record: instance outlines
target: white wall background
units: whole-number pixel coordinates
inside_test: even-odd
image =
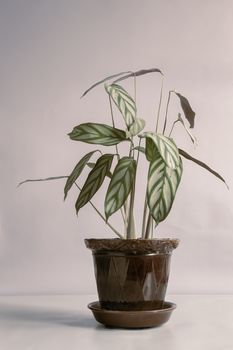
[[[63,202],[63,181],[44,183],[29,184],[17,189],[17,183],[25,179],[68,174],[81,156],[93,147],[70,141],[66,134],[76,125],[85,121],[108,122],[110,116],[106,97],[103,88],[96,89],[87,98],[80,100],[81,93],[92,83],[109,74],[121,71],[155,67],[162,69],[166,76],[165,89],[176,89],[188,97],[196,113],[196,127],[194,132],[198,140],[198,147],[194,150],[187,136],[177,127],[175,134],[179,145],[217,170],[224,176],[232,190],[233,104],[233,2],[229,0],[147,0],[143,1],[71,0],[0,0],[0,109],[1,123],[0,150],[1,154],[0,171],[0,294],[29,293],[95,293],[91,253],[84,248],[83,238],[88,237],[114,237],[89,206],[81,211],[77,221],[74,206],[77,193],[74,188],[67,201]],[[233,208],[232,191],[228,191],[220,181],[197,166],[186,161],[183,180],[170,216],[157,230],[158,237],[178,237],[182,240],[179,249],[174,252],[169,292],[178,293],[233,293]],[[154,109],[159,97],[159,76],[151,75],[138,80],[139,107],[142,116],[148,120],[148,130],[153,127]],[[170,118],[175,117],[179,108],[174,98],[170,110]],[[95,196],[95,202],[102,208],[102,191]],[[139,186],[138,207],[143,200],[143,187]],[[146,177],[146,170],[142,170],[141,178]],[[118,225],[118,217],[112,221]],[[120,119],[118,126],[122,127]]]

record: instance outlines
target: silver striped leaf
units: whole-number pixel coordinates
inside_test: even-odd
[[[139,134],[144,128],[146,123],[144,119],[139,118],[135,118],[135,119],[132,125],[130,126],[129,131],[126,131],[126,136],[129,137],[135,136]]]
[[[97,150],[90,152],[83,157],[82,158],[77,164],[69,176],[66,182],[64,190],[64,200],[66,199],[68,192],[71,188],[82,172],[85,166],[91,157]]]
[[[157,158],[157,150],[163,159],[169,168],[174,169],[178,167],[180,163],[180,158],[178,149],[176,145],[172,139],[160,134],[156,134],[151,132],[147,132],[143,133],[142,137],[150,138],[153,142],[156,147],[155,158]],[[150,154],[149,157],[147,153],[147,159],[152,160],[154,155]]]
[[[124,88],[119,85],[115,84],[111,84],[113,85],[105,85],[105,88],[108,94],[109,94],[121,113],[124,119],[128,129],[130,128],[134,121],[136,116],[136,105],[133,99]]]
[[[97,161],[94,167],[90,172],[80,192],[77,200],[75,205],[77,214],[79,210],[79,209],[84,206],[87,202],[91,200],[91,199],[101,186],[107,174],[110,170],[112,163],[114,155],[112,154],[105,154],[100,157]]]
[[[176,193],[178,187],[181,179],[183,169],[182,165],[182,161],[180,161],[180,165],[176,169],[172,169],[166,165],[163,159],[159,156],[150,163],[148,175],[147,194],[147,201],[149,208],[150,212],[154,219],[157,224],[165,219],[169,213],[171,209]]]
[[[105,199],[105,213],[107,221],[109,217],[123,206],[132,188],[135,179],[136,169],[136,162],[133,158],[127,157],[122,157],[118,162],[114,170],[107,192]]]
[[[68,134],[72,140],[86,142],[84,143],[94,144],[98,144],[106,146],[111,146],[127,140],[125,131],[103,124],[95,123],[84,123],[74,127],[74,128],[71,133]]]

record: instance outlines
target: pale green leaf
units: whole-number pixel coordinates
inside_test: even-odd
[[[144,128],[146,123],[144,119],[139,118],[135,118],[133,124],[129,127],[129,131],[126,131],[126,136],[129,137],[135,136],[141,132]]]
[[[87,166],[92,169],[94,168],[96,163],[90,162],[89,163],[88,161]],[[112,173],[110,171],[105,175],[110,178],[112,177]]]
[[[105,85],[105,88],[108,94],[109,94],[121,113],[123,117],[128,128],[132,125],[136,116],[136,105],[133,99],[124,88],[116,84],[111,84],[113,85]]]
[[[151,161],[148,174],[147,195],[147,201],[149,208],[151,214],[157,224],[165,219],[169,213],[171,209],[182,174],[182,162],[181,160],[178,168],[172,169],[166,165],[162,157],[159,156],[152,161]]]
[[[105,200],[105,212],[107,220],[109,217],[123,206],[132,188],[134,182],[136,171],[136,162],[133,158],[127,157],[122,157],[118,162],[113,173],[107,192]]]
[[[80,192],[75,206],[76,207],[76,211],[78,214],[79,209],[84,206],[87,202],[91,200],[91,199],[101,186],[106,176],[106,175],[110,170],[112,162],[114,155],[110,154],[105,154],[100,157],[97,161],[94,167],[90,172]]]
[[[111,146],[127,140],[125,131],[103,124],[95,123],[86,123],[75,126],[72,132],[68,134],[72,140],[85,142],[86,143],[94,144],[98,144],[106,146]]]
[[[151,139],[153,142],[153,144],[149,143],[150,145],[155,146],[156,151],[154,156],[157,157],[157,150],[163,159],[167,166],[173,169],[177,168],[179,166],[180,162],[180,158],[178,149],[176,145],[172,139],[160,134],[156,134],[151,132],[146,132],[140,137],[145,137]],[[149,161],[153,158],[153,154],[150,154]],[[147,157],[148,159],[148,155],[147,153]]]

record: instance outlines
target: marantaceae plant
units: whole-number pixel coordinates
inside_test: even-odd
[[[163,73],[158,69],[150,69],[134,72],[124,72],[110,76],[98,82],[85,91],[84,96],[92,89],[103,82],[109,100],[112,125],[88,122],[75,126],[69,135],[70,139],[96,145],[109,146],[114,146],[114,152],[102,153],[99,149],[88,153],[79,161],[69,176],[54,177],[45,179],[23,181],[40,181],[67,178],[64,190],[65,198],[74,184],[79,188],[80,192],[75,205],[76,213],[89,202],[92,206],[112,230],[121,238],[143,238],[148,239],[153,237],[153,228],[167,217],[171,209],[183,172],[182,157],[192,161],[204,168],[225,182],[219,174],[202,162],[194,158],[183,150],[179,149],[171,136],[176,123],[181,123],[194,144],[196,140],[188,129],[194,127],[195,114],[187,98],[175,91],[169,91],[166,106],[163,127],[159,131],[162,99],[163,95]],[[144,131],[146,121],[137,117],[136,96],[132,97],[118,82],[132,77],[134,81],[135,95],[136,95],[136,77],[148,73],[159,73],[162,79],[158,109],[154,132]],[[136,178],[139,167],[140,153],[148,162],[148,174],[142,223],[141,237],[136,237],[136,232],[134,220],[134,208],[136,185]],[[184,120],[179,112],[177,119],[173,122],[171,130],[167,133],[168,110],[172,93],[179,99]],[[109,182],[104,202],[105,216],[92,204],[92,198],[99,189],[106,178]],[[109,217],[120,209],[124,222],[125,230],[124,235],[117,231],[109,222]],[[113,102],[122,116],[125,126],[121,129],[116,128],[113,112]],[[86,165],[91,169],[82,188],[78,186],[76,182]],[[123,142],[128,143],[128,153],[122,157],[117,146]],[[91,157],[99,151],[100,155],[95,162],[90,162]],[[187,121],[190,128],[186,126]]]

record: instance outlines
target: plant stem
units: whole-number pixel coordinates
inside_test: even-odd
[[[147,197],[145,194],[144,208],[143,213],[142,228],[142,238],[145,238],[146,221],[147,211],[148,211],[147,202]]]
[[[110,95],[108,95],[109,99],[110,108],[112,123],[112,124],[115,129],[115,123],[113,113],[112,103]],[[118,150],[118,147],[119,146],[115,145],[116,153],[119,161],[120,157],[119,152]]]
[[[174,121],[172,125],[171,132],[170,130],[169,137],[170,137],[173,131],[174,127],[177,122],[179,122],[179,119],[178,119]]]
[[[158,132],[158,128],[160,115],[161,106],[162,102],[163,88],[164,77],[162,74],[162,79],[160,92],[160,96],[158,109],[157,114],[156,124],[156,128],[155,132],[157,133]]]
[[[148,215],[147,224],[146,228],[145,239],[149,239],[151,230],[151,226],[153,223],[153,219],[150,213]]]
[[[102,214],[95,206],[92,202],[93,201],[89,201],[90,204],[93,208],[98,214],[105,222],[112,230],[118,237],[122,239],[124,238],[110,223],[106,221],[105,217]],[[76,187],[80,190],[82,189],[77,185],[76,181],[75,183]]]
[[[171,95],[172,91],[169,91],[167,103],[166,108],[165,118],[163,130],[163,136],[165,133],[167,123],[168,115],[168,109]]]

